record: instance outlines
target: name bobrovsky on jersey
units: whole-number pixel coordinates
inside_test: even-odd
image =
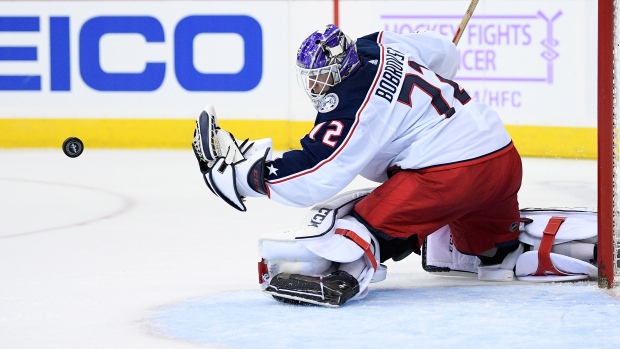
[[[394,95],[397,91],[401,79],[403,74],[405,55],[394,48],[388,47],[387,51],[385,64],[379,85],[375,92],[376,95],[385,99],[391,103]]]

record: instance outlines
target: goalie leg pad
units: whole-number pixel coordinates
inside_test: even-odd
[[[493,265],[481,265],[480,259],[476,256],[463,254],[456,249],[452,242],[449,226],[445,226],[427,237],[422,248],[422,264],[424,270],[433,274],[443,276],[465,276],[478,277],[479,280],[490,281],[511,281],[515,278],[513,270],[519,256],[523,253],[524,249],[521,244],[511,248],[505,248],[498,249],[499,258],[505,257]],[[509,250],[502,253],[505,249]]]
[[[519,281],[538,282],[552,282],[569,281],[584,280],[590,278],[595,278],[599,275],[597,267],[589,263],[570,257],[553,253],[549,253],[550,262],[557,271],[544,271],[542,274],[536,275],[539,270],[539,258],[538,251],[530,251],[525,253],[518,259],[516,267],[516,276]]]
[[[530,242],[534,248],[539,250],[525,253],[519,259],[516,266],[516,274],[518,279],[524,281],[539,282],[572,281],[598,277],[597,267],[578,258],[594,258],[594,245],[574,240],[590,241],[594,232],[596,232],[596,215],[592,212],[573,212],[569,211],[551,212],[538,211],[530,216],[531,223],[525,226],[525,231],[521,233],[520,240]],[[569,254],[567,256],[550,252],[553,251]],[[592,254],[587,253],[588,245]]]
[[[371,282],[378,282],[384,280],[387,272],[387,268],[379,263],[380,259],[380,250],[378,242],[374,236],[370,233],[364,225],[351,216],[345,216],[335,221],[333,232],[330,236],[315,242],[311,242],[306,246],[309,250],[322,257],[335,262],[341,263],[341,268],[348,268],[345,264],[352,263],[359,263],[362,267],[349,270],[356,270],[354,276],[359,282],[360,293],[355,296],[354,299],[362,299],[368,294],[368,287]]]
[[[259,248],[261,260],[259,264],[259,279],[266,293],[278,293],[272,288],[268,291],[269,286],[280,287],[273,283],[277,275],[282,274],[324,278],[336,272],[342,272],[353,277],[357,283],[356,292],[350,297],[343,297],[343,301],[362,298],[367,295],[369,283],[385,279],[387,268],[379,263],[379,246],[377,241],[364,225],[348,214],[354,206],[368,191],[356,191],[338,196],[327,202],[315,206],[306,217],[298,229],[263,236],[259,240]],[[288,298],[293,297],[289,293]]]
[[[264,261],[262,262],[266,264],[268,275],[277,275],[283,273],[291,274],[314,275],[323,275],[328,274],[336,269],[333,262],[323,258],[318,257],[313,259],[301,261],[299,260],[282,260],[284,259]]]
[[[452,242],[450,227],[444,226],[432,234],[427,237],[422,247],[422,265],[424,270],[435,275],[448,276],[475,276],[478,270],[479,260],[476,256],[462,254],[457,250]]]
[[[595,252],[594,244],[590,243],[596,231],[596,216],[594,212],[574,211],[569,210],[552,212],[539,210],[535,212],[522,211],[526,224],[519,237],[522,243],[518,250],[508,255],[497,269],[486,267],[479,267],[479,278],[484,279],[500,277],[503,270],[510,270],[505,272],[506,280],[511,280],[514,267],[516,278],[521,281],[542,282],[572,281],[598,277],[597,267],[587,261],[593,260]],[[523,253],[523,243],[532,244],[527,248],[538,248],[538,250]],[[552,253],[552,251],[565,254]]]
[[[320,204],[312,208],[310,212],[305,216],[298,228],[276,233],[265,234],[259,240],[259,247],[260,257],[265,260],[283,260],[306,261],[319,257],[339,263],[347,263],[355,261],[366,254],[364,249],[351,239],[336,233],[336,229],[354,231],[365,242],[375,255],[375,263],[379,260],[378,256],[379,252],[378,244],[364,226],[352,217],[346,215],[352,211],[356,202],[371,190],[360,190],[339,195],[331,200]]]
[[[311,238],[304,236],[307,230],[303,229],[299,232],[304,238],[297,239],[294,232],[286,232],[276,236],[272,235],[259,239],[259,246],[262,260],[259,264],[260,281],[265,285],[271,285],[275,276],[282,273],[314,276],[319,275],[325,275],[337,267],[341,271],[345,271],[357,279],[359,292],[354,295],[355,299],[361,299],[367,295],[369,283],[384,280],[386,275],[386,267],[378,263],[378,256],[372,253],[379,253],[378,243],[362,224],[349,215],[335,220],[333,228],[327,233]],[[266,271],[267,275],[263,275]]]
[[[596,212],[578,209],[525,209],[521,211],[522,221],[519,238],[521,243],[517,250],[507,255],[500,264],[490,265],[480,265],[480,260],[476,256],[463,255],[455,249],[451,242],[449,229],[445,227],[430,235],[426,240],[422,250],[422,261],[424,270],[439,275],[475,275],[477,271],[479,279],[493,281],[509,281],[515,278],[520,281],[543,282],[571,281],[598,277],[596,265],[596,246],[597,220]]]

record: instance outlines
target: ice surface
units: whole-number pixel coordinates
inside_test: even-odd
[[[248,213],[239,213],[212,195],[203,183],[191,151],[132,151],[88,150],[89,145],[80,157],[70,160],[59,150],[0,150],[0,348],[184,348],[207,347],[240,348],[308,348],[344,346],[354,348],[410,347],[431,348],[547,347],[552,348],[620,348],[620,301],[617,293],[599,290],[592,281],[572,284],[485,283],[474,279],[437,277],[422,271],[418,255],[388,265],[388,280],[372,285],[368,298],[337,309],[286,306],[261,295],[257,280],[257,239],[261,234],[297,226],[307,210],[282,206],[269,200],[248,199]],[[521,207],[596,207],[596,161],[524,158],[525,179],[520,198]],[[357,179],[348,189],[375,186],[373,182]]]
[[[175,338],[194,343],[213,344],[238,348],[492,348],[609,348],[611,343],[620,344],[620,303],[586,284],[560,285],[556,284],[536,285],[527,284],[494,286],[451,286],[447,284],[433,287],[415,286],[406,289],[377,287],[365,300],[350,302],[338,310],[314,306],[301,307],[277,303],[253,291],[243,291],[209,296],[165,307],[154,315],[152,322],[157,330]]]

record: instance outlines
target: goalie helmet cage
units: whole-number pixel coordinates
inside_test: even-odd
[[[598,0],[598,69],[597,73],[598,123],[598,247],[599,288],[612,288],[620,286],[620,191],[618,182],[620,178],[619,149],[620,101],[620,50],[615,48],[620,44],[620,27],[619,14],[620,0]]]

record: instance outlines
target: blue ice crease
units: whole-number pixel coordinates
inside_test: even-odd
[[[162,335],[182,341],[233,348],[427,348],[529,348],[535,347],[556,348],[620,348],[620,301],[590,284],[520,284],[501,286],[429,287],[410,289],[374,289],[365,300],[350,303],[340,308],[326,308],[315,306],[293,306],[279,303],[263,295],[258,290],[219,294],[183,302],[158,309],[150,319],[151,326]]]

